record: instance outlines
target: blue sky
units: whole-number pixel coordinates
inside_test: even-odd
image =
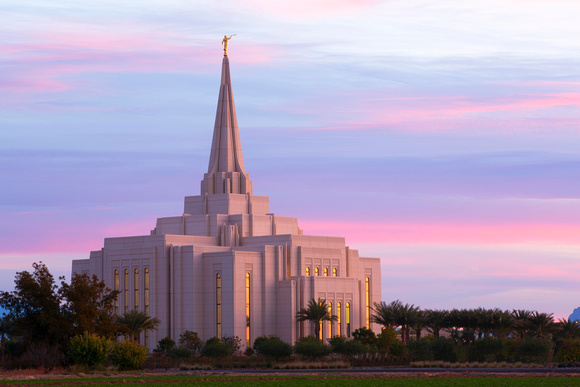
[[[273,213],[297,217],[305,233],[342,236],[363,255],[383,258],[383,300],[399,299],[426,308],[479,307],[530,308],[566,317],[578,304],[580,265],[580,78],[579,3],[572,1],[347,1],[143,1],[47,2],[43,1],[0,2],[0,42],[4,56],[0,72],[0,274],[2,289],[10,289],[15,271],[31,269],[32,262],[44,260],[55,275],[70,275],[70,262],[100,248],[104,237],[148,234],[157,217],[181,214],[183,196],[199,194],[199,182],[206,170],[218,92],[223,34],[235,34],[229,49],[233,86],[246,166],[254,183],[254,194],[269,195]]]

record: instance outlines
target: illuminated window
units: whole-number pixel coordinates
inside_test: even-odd
[[[370,291],[369,287],[370,281],[369,277],[366,277],[365,289],[366,295],[366,328],[369,329],[370,327]]]
[[[351,323],[350,314],[350,302],[347,302],[346,305],[346,319],[347,337],[351,338],[350,337],[350,332],[351,326],[350,321]]]
[[[319,269],[317,266],[315,269],[315,276],[319,276]]]
[[[341,304],[339,301],[337,304],[337,335],[340,336],[341,336]]]
[[[125,269],[124,272],[124,311],[126,314],[129,310],[129,273],[128,269]]]
[[[333,268],[333,272],[332,273],[333,277],[337,277],[337,269],[335,268]]]
[[[138,311],[139,305],[139,271],[136,267],[134,270],[134,309]]]
[[[324,321],[320,320],[318,328],[319,332],[318,333],[318,339],[319,337],[321,341],[323,338],[323,334],[322,336],[323,330],[323,322]],[[322,305],[322,303],[319,303],[319,305]]]
[[[144,302],[145,312],[148,316],[149,312],[149,306],[150,302],[149,297],[149,269],[145,267],[144,274]]]
[[[216,337],[221,338],[221,274],[217,272],[216,277]]]
[[[332,338],[332,320],[329,320],[328,323],[328,330],[327,334],[328,338]],[[328,304],[328,314],[330,318],[332,315],[332,304],[330,301]]]
[[[328,268],[325,267],[324,270],[324,276],[328,276]]]
[[[306,276],[310,276],[310,267],[306,267]]]
[[[251,344],[250,337],[250,273],[246,273],[246,338],[247,348],[251,347],[250,342]]]
[[[114,289],[115,291],[119,291],[120,289],[119,276],[119,271],[120,270],[116,269],[114,271]],[[119,314],[119,296],[117,293],[117,295],[114,302],[114,310],[115,314]]]

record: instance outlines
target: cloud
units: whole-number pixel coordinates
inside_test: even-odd
[[[241,3],[251,8],[255,12],[260,12],[281,18],[295,20],[315,20],[336,18],[338,16],[350,16],[354,13],[368,9],[379,3],[379,0],[281,0],[277,1],[259,0],[242,0]]]

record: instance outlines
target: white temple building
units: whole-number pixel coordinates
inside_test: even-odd
[[[134,309],[143,310],[162,321],[157,331],[143,333],[140,341],[153,350],[160,339],[169,337],[177,341],[180,334],[187,330],[197,332],[204,341],[212,337],[237,336],[242,339],[243,349],[261,335],[275,335],[292,345],[299,337],[314,334],[314,328],[310,322],[297,322],[297,311],[306,306],[311,299],[325,299],[339,320],[323,324],[322,337],[327,338],[336,335],[352,336],[354,329],[368,327],[378,333],[381,327],[370,322],[372,303],[381,301],[381,274],[380,259],[359,257],[358,251],[346,246],[344,238],[304,235],[296,218],[279,216],[270,212],[268,196],[253,195],[251,178],[245,170],[230,77],[229,59],[226,53],[223,59],[220,89],[208,170],[203,176],[200,195],[185,197],[183,215],[159,218],[150,235],[105,238],[103,249],[90,252],[90,259],[73,260],[72,273],[96,274],[109,288],[121,291],[114,311],[119,314]]]

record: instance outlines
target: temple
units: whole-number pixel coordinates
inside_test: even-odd
[[[160,339],[169,337],[176,341],[185,330],[194,331],[204,340],[214,337],[237,336],[242,339],[243,347],[251,346],[255,338],[264,335],[277,336],[292,345],[299,337],[315,334],[313,323],[297,321],[296,313],[312,299],[325,299],[337,321],[324,323],[321,329],[323,339],[338,335],[350,337],[355,329],[366,327],[378,332],[380,327],[370,321],[372,303],[381,301],[381,271],[379,258],[360,258],[358,251],[345,246],[345,238],[303,235],[296,218],[279,216],[270,213],[268,196],[253,195],[251,178],[245,169],[232,89],[228,56],[223,56],[221,82],[208,169],[201,182],[200,195],[185,197],[183,215],[159,218],[150,235],[105,238],[103,248],[90,253],[89,259],[73,260],[72,273],[96,274],[108,287],[121,291],[115,305],[115,313],[121,314],[130,310],[141,310],[162,321],[157,331],[143,332],[140,341],[152,350]]]

